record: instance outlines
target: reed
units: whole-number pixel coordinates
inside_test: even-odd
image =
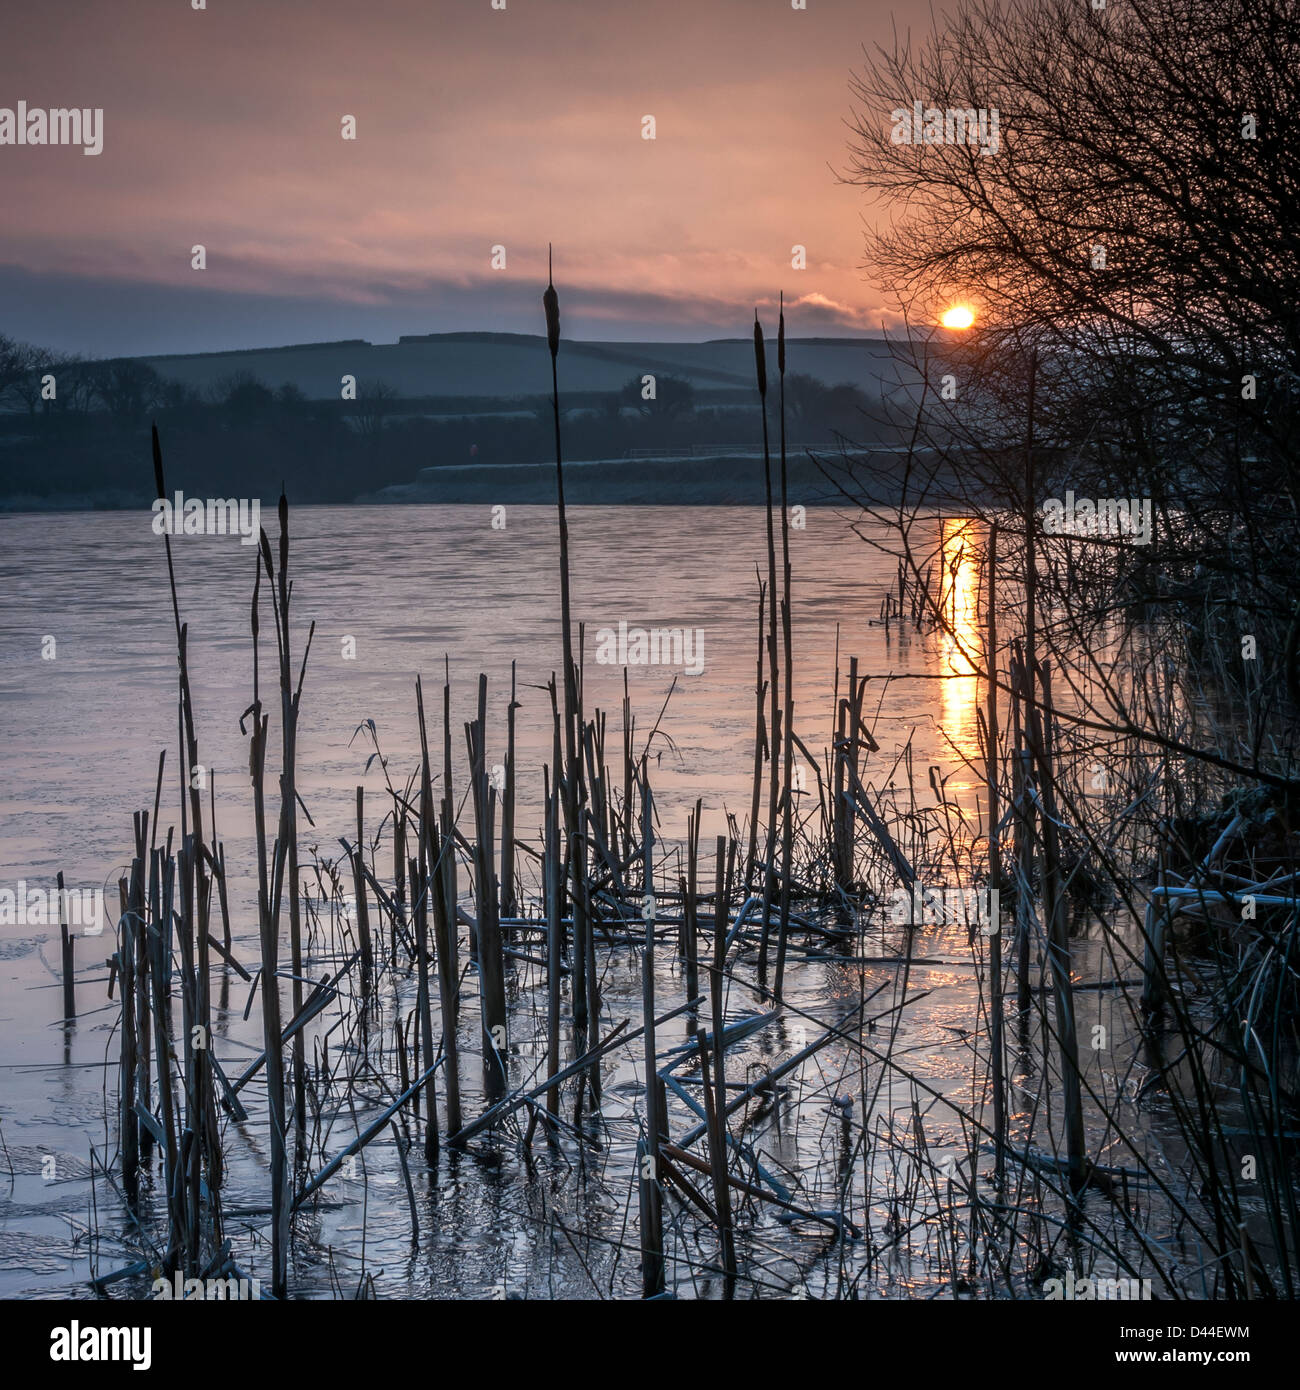
[[[515,811],[516,713],[519,707],[516,688],[516,663],[512,660],[510,700],[507,715],[507,740],[501,801],[501,915],[507,918],[513,917],[517,912],[515,886]]]
[[[560,318],[558,297],[550,271],[548,250],[548,287],[542,296],[551,364],[560,580],[562,645],[564,766],[562,780],[565,814],[565,828],[575,929],[575,973],[574,1000],[575,1022],[582,1026],[588,1022],[589,998],[588,975],[592,966],[579,847],[579,831],[581,798],[578,748],[578,701],[573,650],[568,518],[565,502],[561,422],[558,385],[558,354],[560,339]]]
[[[561,918],[562,908],[564,871],[560,850],[560,812],[558,788],[548,778],[546,789],[546,812],[544,864],[546,923],[547,1008],[546,1023],[546,1074],[548,1082],[554,1082],[560,1071],[561,972],[564,935]],[[553,1121],[559,1114],[559,1089],[553,1085],[546,1092],[546,1109]]]
[[[999,718],[996,674],[998,667],[997,586],[997,553],[998,531],[995,523],[989,529],[986,557],[985,665],[988,674],[983,733],[986,753],[985,763],[988,827],[988,881],[991,888],[1001,891],[1003,882],[1001,854],[999,768]],[[999,917],[989,938],[990,1024],[990,1082],[993,1096],[995,1163],[995,1181],[1000,1189],[1005,1179],[1006,1115],[1003,997],[1002,929]]]
[[[272,851],[273,859],[268,853],[265,775],[269,720],[261,701],[259,647],[260,623],[259,607],[261,570],[256,570],[251,613],[253,652],[253,700],[249,712],[251,716],[250,773],[252,777],[258,878],[258,917],[261,954],[261,1000],[270,1139],[271,1231],[271,1293],[277,1299],[287,1295],[290,1228],[289,1187],[281,1014],[278,978],[278,913],[273,906],[272,882],[278,883],[285,846],[277,840]],[[274,569],[269,543],[262,531],[260,553],[269,583],[274,584]]]
[[[60,916],[60,958],[63,989],[63,1018],[65,1022],[76,1021],[74,942],[68,926],[63,872],[59,871],[57,875],[57,885]]]
[[[710,992],[712,1023],[712,1055],[702,1035],[697,1036],[714,1193],[714,1207],[717,1214],[722,1265],[727,1296],[731,1296],[737,1268],[727,1163],[724,995],[728,895],[726,869],[727,845],[723,836],[716,840],[715,859],[715,888],[714,953],[710,979]]]
[[[767,683],[764,677],[764,631],[767,591],[765,583],[759,578],[758,633],[755,687],[756,708],[755,717],[754,757],[747,851],[745,865],[745,884],[747,893],[753,890],[757,851],[757,839],[761,807],[764,760],[770,756],[764,712],[764,704],[767,692]]]
[[[664,1122],[660,1113],[661,1098],[657,1067],[657,1047],[655,1023],[655,937],[656,905],[654,892],[652,796],[648,784],[642,783],[642,828],[645,943],[641,960],[645,1084],[644,1134],[638,1143],[639,1190],[641,1202],[641,1232],[643,1297],[651,1298],[663,1293],[665,1286],[663,1247],[660,1137]]]
[[[356,789],[356,841],[352,857],[353,885],[356,908],[356,926],[360,945],[363,989],[368,991],[375,979],[375,959],[370,925],[366,867],[363,850],[364,840],[364,788],[360,785]],[[299,984],[294,1009],[295,1014],[301,1010],[301,988]],[[294,970],[295,979],[300,971]]]
[[[780,302],[778,338],[781,542],[782,546],[782,665],[784,680],[782,712],[782,776],[783,796],[780,916],[774,986],[774,996],[782,998],[790,917],[794,815],[793,752],[794,735],[793,656],[791,601],[791,569],[789,539],[789,509],[786,427],[785,383],[786,361],[785,322],[782,292]]]
[[[777,642],[778,620],[775,534],[773,508],[773,487],[767,409],[767,382],[766,353],[762,328],[756,311],[753,332],[756,375],[762,430],[766,516],[768,619],[767,645],[768,657],[769,724],[768,753],[769,768],[767,829],[764,862],[762,909],[762,926],[758,965],[760,978],[766,980],[771,911],[775,884],[775,849],[780,789],[777,744],[781,737],[778,651]]]
[[[504,1093],[507,1069],[508,1033],[500,918],[500,901],[493,846],[495,831],[496,790],[489,777],[486,749],[487,678],[481,674],[478,692],[478,716],[466,729],[476,833],[475,894],[477,932],[479,949],[480,1009],[485,1095],[491,1102]]]

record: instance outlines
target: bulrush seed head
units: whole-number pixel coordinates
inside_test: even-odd
[[[557,356],[560,334],[558,296],[553,284],[553,276],[550,260],[550,252],[548,246],[548,287],[544,293],[543,300],[547,326],[547,334],[549,350],[553,358]]]
[[[767,386],[765,356],[765,348],[761,326],[756,312],[754,327],[754,337],[757,383],[760,396],[765,398]]]
[[[785,322],[783,308],[783,294],[782,292],[780,303],[778,334],[778,368],[780,375],[784,377],[786,364],[785,349]]]

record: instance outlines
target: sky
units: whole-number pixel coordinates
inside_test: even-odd
[[[462,330],[542,332],[539,297],[551,242],[568,336],[583,339],[697,339],[741,336],[784,290],[792,335],[873,333],[892,323],[863,263],[864,191],[837,181],[846,164],[851,76],[869,48],[911,25],[929,29],[929,11],[891,13],[891,0],[727,0],[504,0],[325,0],[160,0],[47,0],[7,10],[0,53],[0,108],[103,108],[102,154],[55,146],[0,146],[0,333],[62,350],[98,355],[186,352]],[[191,268],[193,246],[205,247],[206,269]],[[806,269],[792,268],[794,246],[806,247]],[[342,139],[343,117],[351,115],[357,139]],[[655,140],[643,139],[643,117],[654,116]],[[496,246],[505,247],[504,269],[491,265]]]

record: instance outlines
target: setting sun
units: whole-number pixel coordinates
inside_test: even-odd
[[[955,305],[944,312],[941,318],[942,326],[952,329],[967,329],[973,325],[975,317],[973,310],[965,305]]]

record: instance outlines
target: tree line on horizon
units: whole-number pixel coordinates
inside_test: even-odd
[[[146,360],[126,357],[96,361],[0,337],[0,506],[134,506],[150,497],[147,431],[156,422],[167,438],[180,485],[193,490],[256,493],[269,477],[284,479],[295,502],[342,502],[391,484],[410,482],[424,467],[475,462],[482,465],[548,462],[551,436],[549,400],[529,395],[405,397],[384,380],[360,380],[353,400],[311,398],[291,380],[275,386],[244,369],[216,379],[204,389],[163,375]],[[573,459],[621,457],[637,449],[756,448],[746,392],[699,391],[686,379],[660,374],[650,401],[638,373],[614,391],[572,393],[565,413]],[[830,386],[808,375],[791,374],[786,383],[800,443],[824,445],[863,434],[867,397],[849,382]]]

